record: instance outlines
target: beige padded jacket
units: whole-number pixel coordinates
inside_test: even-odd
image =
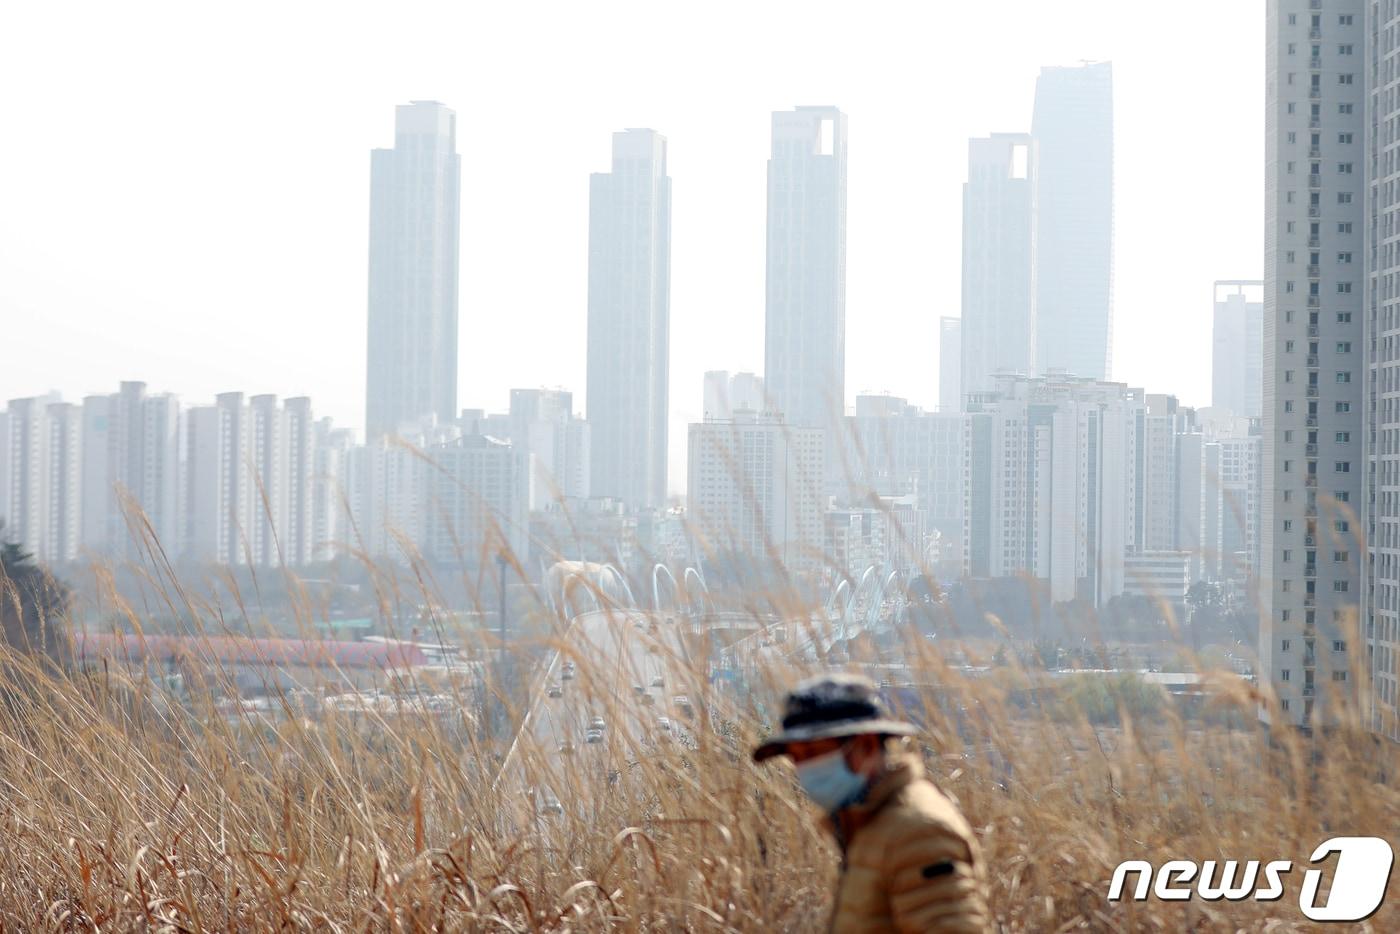
[[[922,763],[912,755],[894,757],[886,773],[876,781],[862,803],[837,813],[830,824],[844,855],[831,929],[835,934],[865,934],[869,932],[965,932],[979,934],[990,930],[985,870],[977,843],[969,825],[952,801],[925,777]]]

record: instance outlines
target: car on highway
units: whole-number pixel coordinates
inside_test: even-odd
[[[562,697],[563,691],[562,684],[557,682],[550,685],[548,691],[548,696],[551,698],[557,698]]]
[[[585,739],[586,743],[591,744],[601,743],[603,738],[603,734],[601,730],[591,729],[586,732]]]
[[[663,716],[657,718],[656,724],[659,730],[668,733],[672,731],[672,726],[670,718]]]
[[[647,690],[643,685],[639,684],[634,684],[633,687],[634,692],[639,695],[645,694]]]
[[[561,667],[561,680],[574,680],[576,667],[573,661],[565,661]]]
[[[563,812],[562,804],[553,795],[549,795],[543,801],[541,808],[541,813],[547,816],[562,816]]]
[[[664,680],[662,676],[658,675],[650,681],[651,687],[658,688],[664,687]]]
[[[684,713],[689,714],[693,713],[693,708],[687,695],[676,695],[673,699],[673,705],[679,710]]]
[[[558,750],[559,754],[564,755],[571,755],[575,752],[575,747],[573,743],[569,741],[565,741],[559,745]]]
[[[588,730],[601,732],[606,729],[606,724],[603,717],[594,715],[591,719]]]

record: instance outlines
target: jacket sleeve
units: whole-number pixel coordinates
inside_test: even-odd
[[[951,934],[982,934],[990,928],[985,895],[984,870],[974,846],[953,828],[938,822],[919,822],[907,827],[886,852],[885,867],[894,930],[902,932],[944,932]]]

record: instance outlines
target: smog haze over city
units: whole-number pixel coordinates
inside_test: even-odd
[[[851,118],[848,290],[848,390],[893,393],[930,408],[937,404],[937,317],[959,311],[961,204],[968,138],[1028,127],[1039,67],[1096,58],[1115,62],[1115,378],[1208,404],[1209,372],[1177,365],[1210,338],[1210,282],[1260,277],[1262,11],[1256,3],[1190,3],[1162,18],[1114,2],[941,6],[902,2],[856,18],[841,4],[778,3],[694,6],[635,4],[469,7],[408,3],[390,16],[375,7],[249,5],[235,15],[198,14],[180,4],[69,8],[27,4],[9,14],[0,73],[14,134],[0,222],[0,306],[25,339],[0,351],[0,400],[57,389],[74,398],[134,378],[195,401],[230,389],[309,396],[339,424],[362,429],[368,149],[392,145],[392,106],[411,99],[437,99],[457,109],[462,160],[460,406],[501,408],[511,386],[566,386],[584,401],[588,174],[608,169],[609,134],[624,127],[650,126],[667,137],[674,189],[670,488],[684,491],[684,424],[698,419],[703,370],[763,370],[764,179],[769,111],[805,104],[836,104]],[[1179,69],[1179,49],[1192,48],[1193,67]]]
[[[272,4],[219,8],[163,2],[18,6],[0,28],[0,108],[10,129],[0,177],[0,930],[959,932],[1399,929],[1400,590],[1400,0],[926,3]]]

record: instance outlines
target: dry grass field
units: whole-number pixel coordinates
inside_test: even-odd
[[[173,688],[117,662],[60,668],[11,650],[0,661],[0,916],[6,930],[805,931],[824,927],[837,859],[785,764],[754,766],[746,753],[767,728],[749,703],[706,700],[685,743],[655,744],[643,737],[611,736],[622,765],[613,776],[574,759],[546,777],[573,805],[562,815],[541,815],[524,802],[520,782],[499,775],[503,748],[466,722],[417,708],[304,716],[286,695],[261,712],[219,706],[228,684],[218,670]],[[1029,673],[1011,664],[988,677],[970,678],[922,639],[909,647],[908,670],[927,697],[917,742],[939,784],[960,802],[980,836],[990,871],[993,909],[1003,930],[1292,930],[1306,927],[1296,905],[1303,865],[1318,842],[1341,834],[1392,834],[1400,824],[1396,752],[1351,729],[1309,738],[1265,734],[1254,725],[1260,698],[1240,679],[1221,674],[1206,716],[1181,717],[1165,699],[1147,714],[1123,704],[1114,723],[1093,722],[1071,693],[1026,694]],[[1294,860],[1284,899],[1274,902],[1108,902],[1106,889],[1116,864],[1135,857],[1158,864],[1171,858]],[[750,698],[776,698],[808,668],[770,665]],[[1400,930],[1400,898],[1394,891],[1368,929]],[[548,750],[522,749],[520,762],[549,763]],[[555,646],[571,653],[558,620]],[[578,656],[582,681],[592,660]]]

